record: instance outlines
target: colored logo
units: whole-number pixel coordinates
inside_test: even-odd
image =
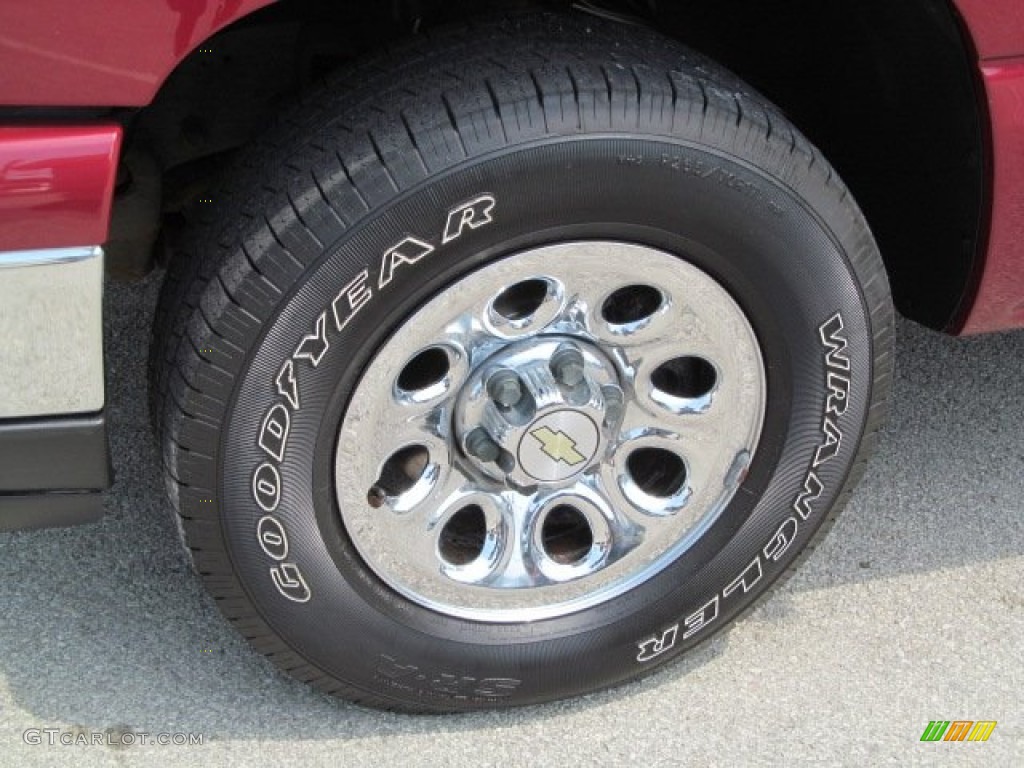
[[[936,742],[934,741],[987,741],[997,725],[997,721],[930,721],[919,741]]]
[[[548,426],[543,426],[533,431],[529,434],[540,442],[544,453],[556,462],[560,461],[572,467],[585,461],[586,457],[577,450],[577,444],[564,432],[551,430]]]

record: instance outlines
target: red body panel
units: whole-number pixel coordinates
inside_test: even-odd
[[[0,5],[0,104],[14,105],[93,106],[141,106],[150,102],[167,76],[186,55],[220,29],[273,0],[4,0]]]
[[[991,210],[986,261],[972,306],[961,331],[968,334],[1024,327],[1024,57],[1016,59],[1002,59],[982,66],[992,127],[992,146]]]
[[[970,31],[975,49],[981,59],[992,59],[1017,56],[1024,53],[1024,4],[1018,0],[953,0],[954,5],[958,8]]]
[[[0,0],[0,104],[23,106],[142,106],[149,103],[174,67],[212,34],[273,0],[32,0],[28,2]],[[979,72],[990,114],[992,171],[986,255],[975,298],[968,303],[961,332],[974,333],[1024,326],[1024,3],[1019,0],[954,0],[980,59]],[[79,172],[66,170],[85,160],[69,161],[66,143],[83,140],[74,130],[51,132],[53,157],[41,163],[68,174],[65,203],[45,202],[46,195],[15,186],[0,189],[0,247],[41,247],[77,236],[76,244],[96,242],[95,232],[106,229],[108,210],[84,203],[99,198],[67,191],[77,188],[69,180]],[[27,168],[19,150],[4,149],[0,135],[0,169],[13,160]],[[82,216],[89,209],[99,217],[93,228],[85,227]],[[98,171],[82,171],[81,179],[99,179]],[[21,218],[11,218],[15,209]]]
[[[0,127],[0,251],[97,245],[106,241],[121,137],[120,125],[80,127],[66,126],[47,128]]]
[[[979,57],[991,128],[990,146],[991,160],[990,212],[984,266],[976,292],[960,330],[963,335],[1024,327],[1024,4],[1018,0],[955,0]]]

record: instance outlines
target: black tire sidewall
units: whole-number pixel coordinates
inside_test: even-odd
[[[582,136],[543,141],[464,162],[393,199],[328,249],[268,322],[237,385],[219,448],[219,501],[223,535],[235,571],[259,614],[301,657],[349,686],[410,706],[443,709],[538,702],[601,688],[643,673],[709,636],[755,599],[790,563],[824,518],[844,483],[856,453],[871,397],[872,334],[860,287],[840,243],[819,214],[833,199],[803,199],[759,168],[720,152],[669,139],[621,136]],[[487,263],[539,245],[590,239],[629,241],[680,255],[718,280],[747,313],[765,358],[769,407],[755,459],[739,492],[712,528],[692,549],[651,580],[618,598],[565,617],[525,624],[498,625],[470,622],[430,611],[394,593],[363,563],[341,526],[334,488],[334,446],[348,397],[373,354],[413,312],[455,281]],[[827,401],[825,354],[819,328],[837,314],[842,318],[852,385],[844,412],[836,417],[843,438],[835,457],[814,470],[824,489],[797,523],[795,538],[778,562],[765,556],[765,548],[793,513],[822,437]],[[312,597],[301,603],[282,598],[268,572],[280,564],[259,545],[256,526],[268,514],[253,501],[253,472],[269,459],[281,478],[281,497],[272,514],[287,533],[288,561],[300,569]],[[493,222],[446,244],[440,241],[449,211],[484,194],[494,197]],[[283,460],[274,462],[257,444],[264,415],[281,402],[290,410],[290,429]],[[366,268],[372,297],[338,333],[329,309],[341,290]],[[378,286],[381,255],[409,235],[430,243],[435,249],[414,264],[401,265],[384,288]],[[316,366],[292,356],[326,309],[329,348]],[[300,406],[296,411],[278,392],[274,381],[288,359],[293,360]],[[675,628],[671,647],[648,663],[637,660],[642,644]],[[760,577],[751,588],[722,592],[757,559]],[[714,601],[714,618],[690,634],[687,620]],[[495,693],[494,679],[513,681]]]

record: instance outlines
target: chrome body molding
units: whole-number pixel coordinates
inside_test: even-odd
[[[99,246],[0,252],[0,419],[98,412],[104,406],[104,385],[102,329],[103,251]]]

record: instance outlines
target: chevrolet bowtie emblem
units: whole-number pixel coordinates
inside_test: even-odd
[[[560,461],[570,466],[575,466],[585,461],[586,457],[576,450],[576,443],[566,434],[560,431],[552,431],[548,426],[543,426],[528,433],[540,442],[544,453],[556,462]]]

